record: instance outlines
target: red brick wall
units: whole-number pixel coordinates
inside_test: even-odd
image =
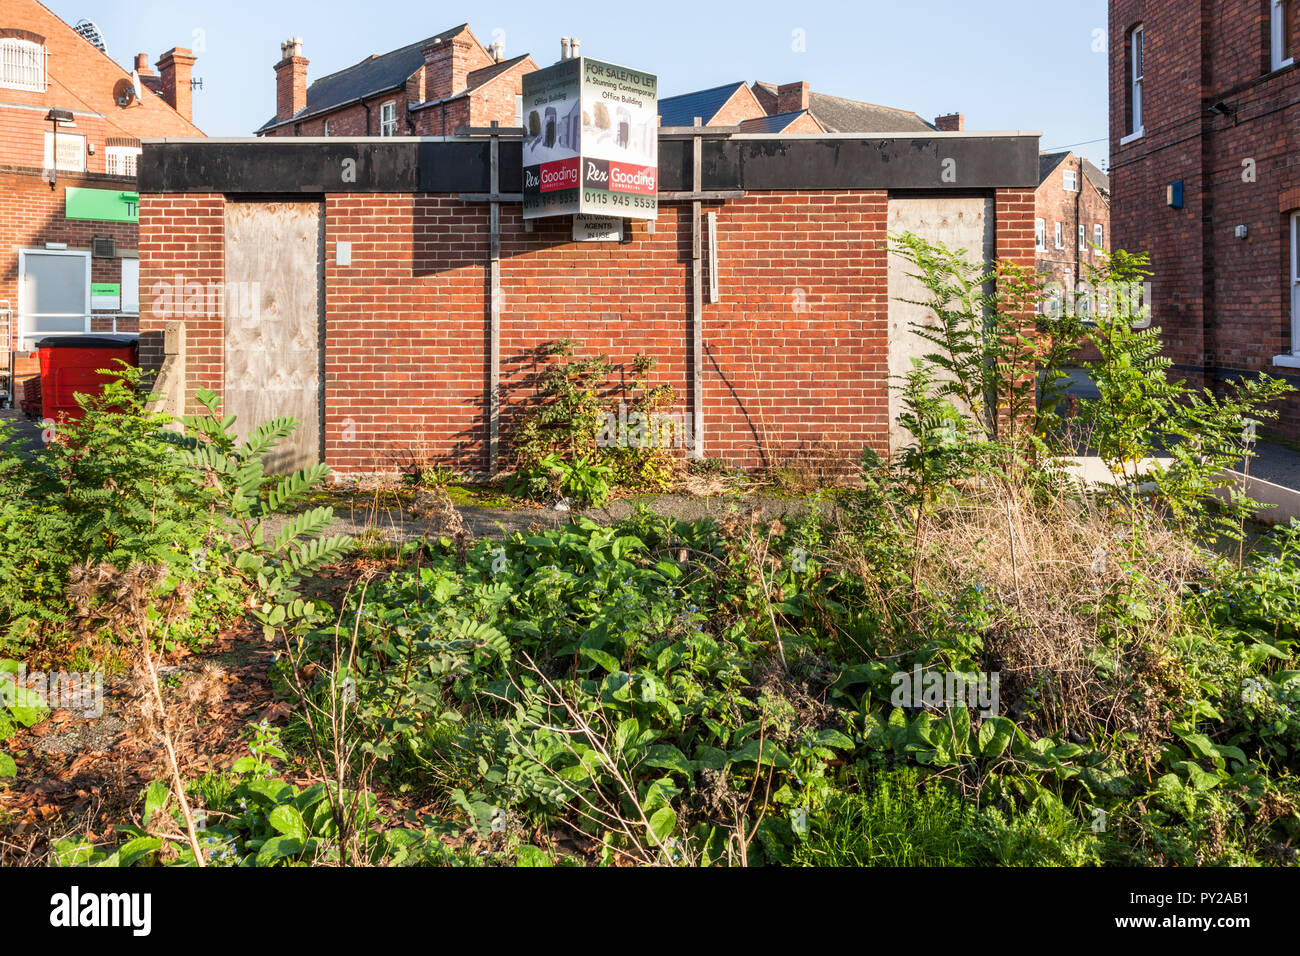
[[[1167,0],[1110,0],[1112,182],[1113,247],[1149,251],[1153,260],[1154,323],[1164,328],[1169,354],[1195,380],[1201,370],[1263,371],[1300,380],[1297,370],[1273,366],[1273,357],[1291,350],[1288,244],[1285,194],[1300,186],[1300,170],[1293,164],[1300,151],[1300,68],[1293,66],[1269,75],[1268,3],[1263,0],[1231,0],[1207,6]],[[1128,29],[1139,21],[1146,27],[1144,137],[1125,145]],[[1282,433],[1300,438],[1300,401],[1286,407]],[[1179,179],[1184,182],[1184,209],[1166,206],[1165,186]],[[1204,107],[1222,101],[1235,111],[1235,118],[1206,113]],[[1300,13],[1292,3],[1292,50],[1300,41]],[[1245,241],[1233,235],[1239,224],[1248,227]]]
[[[1103,225],[1103,250],[1109,250],[1111,237],[1110,212],[1108,203],[1080,168],[1078,159],[1073,154],[1059,164],[1036,191],[1036,217],[1045,220],[1046,248],[1037,253],[1037,270],[1050,276],[1052,280],[1064,283],[1068,269],[1076,282],[1087,278],[1089,266],[1098,267],[1104,263],[1104,256],[1097,253],[1094,246],[1095,224]],[[1063,173],[1067,170],[1074,170],[1080,185],[1078,191],[1065,190]],[[1078,250],[1078,224],[1085,225],[1087,250]],[[1062,250],[1055,247],[1055,225],[1059,221],[1062,225]]]
[[[704,305],[705,452],[739,465],[756,465],[812,450],[852,460],[868,445],[884,452],[888,442],[886,196],[884,191],[759,193],[717,205],[720,303]],[[435,454],[468,470],[486,467],[487,269],[487,208],[444,195],[327,195],[325,200],[326,382],[326,461],[344,473],[385,470],[402,449],[428,442]],[[690,417],[689,347],[691,292],[689,205],[666,204],[652,234],[638,222],[628,244],[572,243],[568,218],[538,222],[526,233],[518,207],[503,207],[501,357],[505,432],[520,388],[534,369],[536,348],[567,336],[627,367],[643,351],[660,359],[652,381],[673,385],[681,417]],[[158,332],[172,315],[151,306],[155,283],[221,281],[222,197],[146,195],[142,205],[142,316],[148,361],[159,361]],[[1032,265],[1034,193],[1008,189],[998,192],[998,253]],[[221,318],[188,315],[191,386],[222,387]],[[352,266],[334,265],[338,241],[352,242]]]
[[[19,28],[44,38],[49,82],[44,92],[4,89],[0,93],[5,103],[30,105],[41,109],[30,112],[38,126],[50,127],[42,118],[50,107],[101,114],[109,135],[140,138],[158,136],[202,136],[201,132],[159,97],[146,89],[144,99],[127,107],[117,106],[115,95],[119,83],[129,83],[131,75],[109,57],[87,42],[42,4],[33,0],[0,0],[0,28]],[[10,159],[0,157],[0,162],[9,163]]]
[[[742,85],[712,119],[704,118],[708,125],[717,126],[738,126],[743,121],[768,115],[748,87]]]
[[[157,368],[163,359],[162,331],[168,321],[183,319],[187,326],[188,399],[193,410],[193,395],[199,387],[221,388],[224,358],[224,324],[221,316],[207,313],[203,299],[192,295],[224,282],[224,196],[195,194],[159,200],[142,196],[139,230],[141,248],[140,283],[141,332],[140,357],[142,366]],[[173,290],[183,286],[198,315],[175,315]]]
[[[135,190],[135,180],[101,177],[85,178],[61,171],[55,190],[35,170],[0,167],[0,235],[4,236],[7,246],[0,273],[0,300],[8,301],[16,317],[19,307],[18,273],[20,249],[43,249],[46,243],[66,243],[70,251],[90,251],[93,237],[98,235],[114,237],[119,253],[137,249],[138,230],[135,224],[64,219],[65,191],[68,187]],[[121,283],[121,259],[92,258],[92,282]],[[24,351],[16,361],[16,375],[19,382],[39,372],[39,366]],[[135,331],[134,322],[119,323],[118,331]],[[111,322],[91,323],[96,330],[111,328]],[[18,331],[15,321],[15,338]]]

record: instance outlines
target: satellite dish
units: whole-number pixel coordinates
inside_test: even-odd
[[[101,30],[93,21],[83,18],[77,22],[73,29],[77,33],[102,52],[106,52],[106,44]]]
[[[134,79],[129,79],[123,78],[115,84],[113,92],[114,99],[119,107],[126,108],[139,99],[136,89]]]

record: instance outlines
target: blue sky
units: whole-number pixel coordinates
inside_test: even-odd
[[[745,3],[660,0],[655,3],[513,0],[491,4],[308,0],[180,0],[45,0],[56,13],[72,24],[84,16],[95,20],[105,34],[110,55],[129,70],[135,53],[148,52],[152,63],[170,46],[190,46],[200,55],[195,73],[205,84],[195,95],[195,122],[210,136],[248,135],[274,113],[274,67],[282,39],[302,35],[311,79],[339,70],[367,56],[400,47],[466,21],[484,45],[502,38],[508,57],[529,51],[542,67],[559,58],[559,36],[580,36],[583,54],[658,73],[663,96],[755,78],[777,83],[808,80],[816,91],[913,110],[928,119],[948,112],[965,112],[968,129],[1043,130],[1042,148],[1072,147],[1100,164],[1107,156],[1106,3],[1102,0],[1046,3],[1041,0],[1000,0],[995,5],[943,0],[844,3],[812,0],[796,4],[749,0]]]

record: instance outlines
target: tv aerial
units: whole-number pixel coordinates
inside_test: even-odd
[[[92,20],[84,18],[78,21],[73,30],[102,52],[107,52],[105,39],[101,30]]]

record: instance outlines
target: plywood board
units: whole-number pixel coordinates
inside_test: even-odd
[[[966,249],[968,261],[975,265],[991,263],[995,251],[993,200],[980,197],[955,197],[938,196],[922,198],[890,198],[887,227],[891,236],[909,231],[932,242],[942,242],[952,250]],[[889,369],[891,386],[910,370],[912,358],[922,358],[935,347],[915,333],[913,324],[937,326],[937,321],[932,312],[899,299],[924,301],[929,295],[921,282],[910,275],[916,268],[891,251],[888,264],[889,322]],[[912,435],[897,423],[902,407],[899,391],[890,387],[890,452],[897,451],[911,443]]]
[[[272,418],[291,417],[300,423],[293,437],[282,444],[269,463],[274,471],[292,471],[321,461],[322,313],[322,215],[319,203],[231,202],[225,208],[225,412],[237,416],[236,431],[243,439],[258,425]]]

